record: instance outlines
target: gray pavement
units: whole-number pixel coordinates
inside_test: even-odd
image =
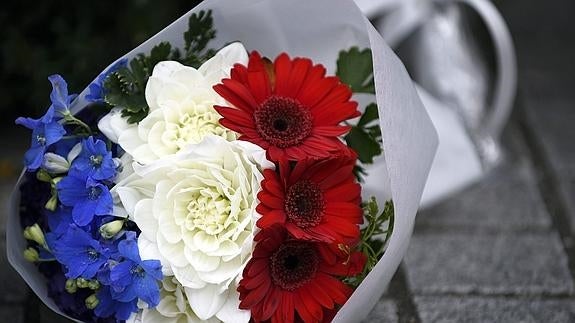
[[[387,292],[364,322],[575,322],[575,144],[575,65],[572,60],[575,56],[575,24],[572,20],[575,10],[575,2],[555,0],[545,1],[526,0],[522,1],[497,1],[514,35],[519,59],[519,92],[515,112],[503,138],[506,154],[506,160],[483,180],[446,201],[419,213],[414,234],[406,257]],[[6,265],[4,242],[0,242],[0,322],[33,322],[52,323],[65,321],[43,307],[10,267]],[[15,178],[16,168],[13,159],[24,148],[14,148],[11,155],[0,156],[0,196],[5,200]],[[4,226],[0,220],[0,236],[4,241]]]

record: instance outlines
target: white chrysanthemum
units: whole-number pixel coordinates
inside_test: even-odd
[[[226,322],[237,323],[248,322],[250,318],[249,311],[239,309],[239,300],[230,292],[227,298],[224,298],[224,303],[215,315],[208,318],[203,319],[193,311],[191,305],[200,297],[209,297],[209,295],[196,295],[193,290],[183,287],[174,277],[167,277],[163,280],[160,292],[160,301],[156,308],[147,308],[146,304],[140,303],[141,310],[130,318],[126,323],[155,323],[159,322],[172,323]],[[204,299],[205,308],[208,312],[211,305],[209,299]]]
[[[209,301],[215,304],[208,312],[212,317],[223,304],[231,283],[240,275],[252,252],[253,232],[258,216],[255,210],[263,169],[274,165],[265,159],[265,150],[248,142],[238,141],[229,142],[220,137],[208,135],[200,144],[190,146],[178,154],[166,157],[144,166],[134,163],[134,173],[123,180],[112,190],[119,198],[126,211],[142,231],[138,243],[142,259],[159,259],[162,263],[165,275],[173,275],[185,287],[194,290],[193,294],[200,296],[197,303],[190,303],[195,313],[204,313],[208,307],[204,304]]]
[[[236,63],[247,64],[248,58],[245,48],[239,43],[234,43],[225,47],[198,69],[180,64],[174,61],[166,61],[158,63],[154,68],[153,72],[146,85],[145,95],[150,112],[143,120],[136,125],[129,125],[116,109],[102,119],[99,124],[100,130],[111,140],[118,143],[128,153],[132,155],[135,161],[142,163],[148,163],[165,156],[174,154],[183,149],[190,144],[197,144],[208,134],[219,136],[231,141],[237,138],[235,133],[219,124],[220,115],[213,109],[213,105],[223,105],[227,103],[211,88],[224,78],[228,77],[232,67]]]

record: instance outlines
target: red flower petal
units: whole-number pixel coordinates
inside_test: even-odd
[[[310,322],[322,322],[326,316],[331,318],[331,310],[344,304],[351,294],[351,289],[330,273],[359,272],[357,266],[365,264],[360,259],[356,261],[354,256],[350,257],[335,246],[320,242],[295,240],[289,236],[282,226],[275,225],[258,233],[259,242],[255,246],[254,254],[268,254],[267,261],[251,258],[245,267],[243,277],[239,284],[238,290],[240,294],[240,308],[250,310],[253,322],[270,321],[274,323],[278,323],[299,321]],[[265,276],[265,278],[251,276],[250,273],[257,273],[257,276]],[[269,265],[263,266],[264,261]],[[259,268],[253,270],[254,265]]]
[[[276,209],[269,212],[268,212],[259,219],[256,223],[258,227],[269,227],[275,224],[281,224],[285,223],[286,217],[284,212],[285,211]]]
[[[240,134],[240,140],[246,140],[258,145],[267,150],[267,157],[273,162],[285,158],[294,161],[310,158],[324,158],[340,155],[345,146],[339,141],[339,137],[347,132],[348,127],[339,126],[341,122],[358,115],[357,103],[350,101],[351,91],[348,86],[341,84],[337,77],[325,77],[325,67],[313,64],[308,58],[298,58],[292,59],[284,53],[276,57],[272,73],[258,52],[252,52],[247,66],[235,65],[230,74],[230,79],[225,79],[213,88],[236,109],[243,110],[248,116],[237,113],[231,113],[229,109],[216,109],[223,117],[220,123]]]

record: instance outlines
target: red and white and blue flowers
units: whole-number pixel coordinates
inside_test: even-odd
[[[90,105],[70,109],[77,103],[61,76],[50,76],[52,104],[40,119],[20,118],[15,122],[32,130],[32,144],[25,156],[26,175],[21,188],[21,221],[28,244],[24,254],[48,280],[49,295],[66,315],[87,322],[116,322],[320,322],[329,320],[345,302],[380,255],[368,245],[375,228],[375,215],[368,216],[367,230],[363,229],[365,211],[361,199],[361,186],[357,179],[357,152],[341,139],[352,128],[348,121],[361,115],[350,88],[336,76],[328,76],[325,67],[307,58],[291,58],[284,52],[272,61],[254,50],[250,55],[241,43],[232,43],[217,51],[204,48],[213,35],[210,14],[204,12],[190,17],[207,28],[188,31],[186,49],[185,54],[162,42],[149,55],[141,54],[129,60],[122,59],[96,78],[81,101]]]

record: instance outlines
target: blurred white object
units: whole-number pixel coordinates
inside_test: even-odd
[[[419,83],[418,92],[439,134],[440,144],[422,199],[422,206],[427,206],[447,197],[481,178],[501,160],[499,137],[511,111],[516,88],[516,58],[510,34],[501,15],[489,0],[354,0],[364,13],[372,19],[388,44],[396,49],[415,81]],[[480,39],[482,32],[491,40]],[[486,44],[492,43],[492,47],[485,48]]]

